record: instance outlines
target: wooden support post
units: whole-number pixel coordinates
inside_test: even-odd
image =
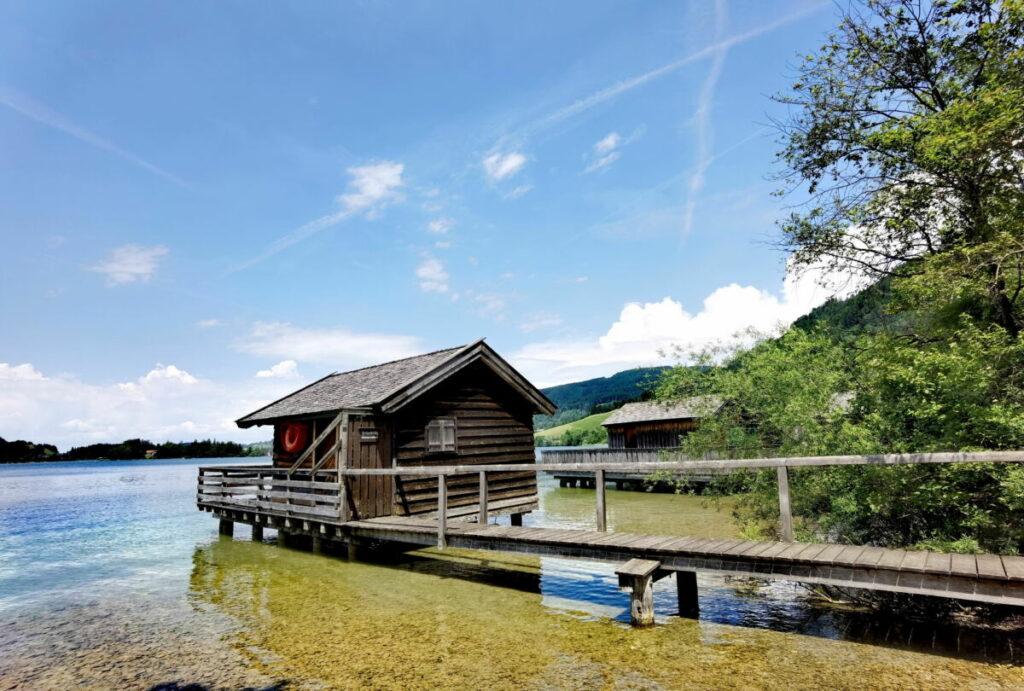
[[[513,513],[510,517],[510,522],[511,526],[517,527],[521,527],[523,524],[523,513]]]
[[[234,522],[230,520],[225,518],[221,518],[219,524],[219,534],[226,536],[233,536]]]
[[[695,618],[699,615],[699,604],[696,572],[688,571],[676,571],[678,602],[678,613],[680,617]]]
[[[323,552],[324,542],[322,538],[318,536],[314,535],[312,539],[311,549],[314,554],[322,554]]]
[[[447,516],[447,484],[445,475],[438,475],[438,522],[437,549],[445,549],[447,545],[446,540]]]
[[[792,514],[791,509],[788,470],[787,466],[778,466],[777,471],[779,500],[779,504],[781,524],[781,529],[783,540],[790,542],[794,541]]]
[[[348,489],[348,476],[344,475],[343,471],[348,468],[348,430],[349,416],[346,412],[342,416],[337,433],[340,444],[336,444],[337,453],[335,466],[338,472],[339,490],[339,518],[343,523],[351,519],[351,508],[349,504]]]
[[[478,525],[487,525],[489,516],[488,501],[487,474],[485,470],[479,473],[479,512]]]
[[[252,534],[251,538],[253,542],[262,542],[263,538],[263,526],[255,524],[252,527]]]
[[[653,587],[655,573],[660,569],[660,563],[652,560],[633,559],[616,570],[620,588],[631,588],[631,625],[638,627],[650,626],[654,624]]]
[[[604,469],[600,469],[595,472],[596,502],[596,531],[606,532],[606,516],[605,473]]]
[[[277,544],[280,546],[285,547],[289,545],[291,533],[283,530],[278,530],[278,537]]]

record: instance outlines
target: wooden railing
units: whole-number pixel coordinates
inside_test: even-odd
[[[342,514],[342,500],[337,469],[306,469],[276,468],[272,466],[213,466],[199,468],[197,502],[205,504],[214,504],[221,507],[261,512],[273,512],[288,516],[323,520],[327,518],[337,520]]]
[[[447,478],[452,475],[479,473],[480,523],[487,522],[487,472],[534,471],[562,471],[593,472],[595,476],[595,524],[598,531],[607,531],[605,475],[609,472],[621,471],[638,472],[683,472],[713,469],[718,470],[775,468],[777,472],[781,530],[784,540],[794,541],[788,468],[857,465],[889,466],[913,464],[950,464],[988,462],[993,463],[1013,463],[1024,462],[1024,451],[966,452],[848,456],[790,457],[726,460],[674,461],[625,463],[543,463],[389,468],[379,469],[341,469],[342,477],[368,475],[417,476],[436,476],[438,481],[437,542],[439,548],[446,547],[447,515]]]
[[[660,471],[675,472],[740,469],[776,468],[782,533],[785,540],[792,541],[793,537],[788,468],[860,465],[889,466],[913,464],[1014,463],[1024,462],[1024,451],[903,454],[860,456],[787,457],[729,460],[673,461],[630,463],[540,463],[449,466],[410,466],[399,468],[348,468],[320,470],[275,468],[267,466],[215,466],[199,468],[199,502],[243,510],[262,510],[323,521],[340,522],[347,520],[347,492],[339,491],[351,476],[403,476],[436,477],[438,485],[437,534],[439,548],[445,548],[448,516],[447,484],[449,476],[475,474],[479,477],[479,523],[484,524],[489,520],[487,473],[495,472],[570,470],[580,472],[593,472],[595,477],[595,524],[598,531],[607,530],[605,477],[608,472],[622,471],[655,473]]]

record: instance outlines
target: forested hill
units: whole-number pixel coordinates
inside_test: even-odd
[[[626,370],[607,377],[602,377],[541,389],[559,408],[554,416],[536,416],[535,423],[537,429],[544,429],[580,419],[597,412],[604,412],[613,408],[624,402],[636,400],[648,394],[666,367],[651,367]]]

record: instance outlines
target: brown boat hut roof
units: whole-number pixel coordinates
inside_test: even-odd
[[[722,406],[722,401],[716,396],[707,395],[691,397],[675,403],[668,404],[655,401],[650,401],[627,403],[613,413],[601,425],[606,426],[640,423],[682,420],[695,420],[718,411]]]
[[[558,407],[481,339],[468,345],[446,349],[341,373],[334,373],[235,421],[242,428],[273,423],[280,420],[319,416],[346,410],[378,410],[386,414],[397,410],[434,386],[472,363],[481,362],[489,367],[504,381],[531,403],[536,412],[550,414]]]

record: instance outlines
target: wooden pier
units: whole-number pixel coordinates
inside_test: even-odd
[[[668,458],[683,460],[676,449],[647,448],[643,449],[601,448],[559,449],[546,450],[541,448],[542,463],[558,468],[547,472],[558,480],[561,487],[596,488],[594,472],[570,469],[580,464],[611,464],[624,469],[605,472],[606,481],[614,484],[617,490],[633,486],[643,486],[651,483],[652,471],[643,469]],[[655,477],[655,481],[669,481],[694,485],[704,485],[733,472],[727,469],[704,468],[696,470],[669,472],[662,469]]]
[[[270,526],[283,533],[310,536],[315,550],[325,542],[348,546],[369,540],[420,546],[450,547],[619,562],[620,584],[632,590],[632,623],[644,626],[652,622],[651,585],[656,579],[675,574],[682,614],[692,615],[698,608],[695,573],[739,575],[933,596],[1024,607],[1024,558],[989,554],[967,555],[836,544],[732,540],[607,532],[604,500],[606,472],[620,470],[613,464],[575,464],[573,470],[595,474],[595,531],[491,525],[488,518],[502,512],[522,515],[522,500],[487,502],[487,473],[525,470],[549,471],[548,463],[522,465],[428,466],[417,468],[342,469],[333,471],[334,483],[318,476],[307,479],[266,467],[205,467],[200,469],[198,506],[220,517],[222,532],[230,534],[234,522],[248,523],[259,529]],[[697,461],[655,464],[654,470],[697,471],[710,464],[718,468],[776,468],[780,482],[780,516],[784,534],[792,534],[792,518],[789,514],[788,468],[835,465],[889,465],[921,463],[1024,462],[1024,452],[966,453],[759,459],[736,461]],[[384,516],[365,519],[343,518],[347,483],[352,476],[375,474],[434,476],[438,484],[438,511],[416,516]],[[447,508],[447,485],[451,476],[477,475],[482,492],[475,507]]]

